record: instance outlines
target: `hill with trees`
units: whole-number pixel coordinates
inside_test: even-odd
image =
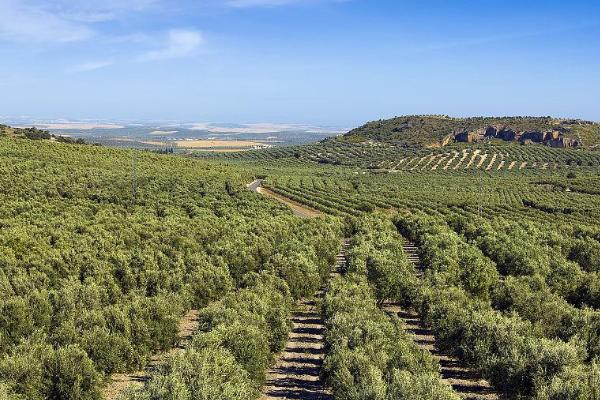
[[[553,147],[596,147],[600,145],[600,124],[576,119],[560,119],[549,117],[488,117],[454,118],[443,115],[417,115],[413,116],[401,116],[386,120],[373,121],[351,131],[344,135],[332,140],[357,143],[366,142],[376,142],[391,143],[404,146],[442,147],[455,142],[477,143],[495,140],[528,144],[542,144]]]
[[[1,124],[0,125],[0,136],[7,136],[24,139],[37,140],[47,140],[65,143],[80,144],[84,144],[85,142],[83,138],[74,139],[67,136],[55,135],[46,130],[42,130],[35,127],[21,128],[17,128]]]

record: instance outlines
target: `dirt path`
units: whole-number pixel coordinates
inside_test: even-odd
[[[479,154],[481,150],[477,149],[478,150],[474,150],[469,161],[465,167],[463,168],[466,169],[467,169],[471,167],[471,166],[475,161]]]
[[[421,170],[426,170],[431,167],[430,166],[436,159],[439,156],[431,154],[433,155],[428,156],[430,157],[428,161],[421,167]]]
[[[431,170],[437,170],[439,167],[450,155],[449,153],[441,155],[441,156],[435,164],[435,165],[432,166]]]
[[[168,351],[152,356],[144,370],[128,373],[120,373],[111,375],[109,382],[102,392],[102,397],[107,400],[114,400],[128,388],[142,387],[149,378],[158,365],[174,354],[184,350],[191,341],[193,334],[197,331],[199,324],[198,318],[199,310],[190,310],[181,320],[178,334],[179,340],[177,346]]]
[[[461,158],[457,164],[452,168],[455,170],[456,170],[461,167],[461,166],[464,161],[468,156],[468,151],[464,150],[463,149],[463,154]]]
[[[476,166],[477,169],[481,168],[483,165],[485,161],[488,157],[488,154],[481,154],[480,157],[480,159]]]
[[[414,170],[418,168],[422,161],[423,162],[428,156],[429,155],[425,156],[424,156],[418,159],[418,162],[413,166],[412,166],[411,170]]]
[[[492,156],[491,160],[489,164],[486,168],[486,170],[491,170],[493,166],[493,165],[496,160],[498,156],[498,154],[494,153]]]
[[[255,192],[274,199],[284,204],[290,208],[295,215],[301,218],[313,218],[322,215],[320,211],[313,209],[302,204],[294,201],[288,198],[263,187],[262,186],[262,181],[258,179],[247,185],[248,189]]]
[[[331,393],[325,386],[321,378],[321,369],[325,355],[324,344],[324,326],[322,318],[315,300],[300,300],[297,309],[292,318],[293,327],[285,348],[274,365],[267,374],[267,380],[261,400],[276,399],[322,400],[333,400]],[[345,252],[349,243],[346,239],[330,276],[335,276],[340,268],[345,262]],[[321,290],[315,295],[316,300],[322,298],[325,291]]]
[[[455,152],[452,158],[447,162],[443,168],[445,170],[447,170],[454,161],[458,158],[459,154],[458,152]]]
[[[440,361],[442,380],[453,387],[455,392],[465,399],[472,400],[487,400],[498,399],[498,397],[492,390],[488,382],[479,378],[475,372],[469,369],[464,367],[458,359],[443,354],[435,347],[435,339],[432,332],[429,328],[422,325],[419,315],[413,312],[403,309],[396,304],[388,303],[384,305],[384,310],[397,315],[402,319],[405,330],[413,334],[415,342],[421,347],[431,352],[434,357]],[[405,242],[404,250],[410,260],[417,268],[418,275],[422,276],[424,271],[417,253],[416,247],[411,242]]]

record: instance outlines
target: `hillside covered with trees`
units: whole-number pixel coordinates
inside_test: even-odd
[[[369,141],[391,143],[407,146],[441,147],[454,142],[481,142],[495,139],[509,142],[532,143],[539,143],[554,147],[594,147],[600,145],[600,124],[591,122],[573,119],[560,119],[548,117],[489,117],[455,118],[439,115],[418,115],[414,116],[401,116],[386,120],[371,121],[334,140],[349,142],[364,142]]]
[[[7,136],[17,138],[35,140],[45,140],[56,141],[64,143],[84,144],[85,142],[83,138],[74,139],[67,136],[55,135],[46,130],[42,130],[34,127],[24,128],[17,128],[1,124],[0,125],[0,136]]]

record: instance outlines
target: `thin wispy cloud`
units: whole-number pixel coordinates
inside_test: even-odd
[[[152,61],[182,58],[193,55],[204,42],[203,36],[200,32],[193,30],[187,30],[180,29],[169,31],[167,38],[163,47],[156,50],[153,50],[140,55],[138,58],[139,61]]]
[[[224,2],[224,4],[231,7],[239,8],[262,7],[272,7],[290,5],[296,4],[323,3],[329,2],[330,3],[340,3],[349,1],[351,0],[228,0]]]
[[[10,0],[0,0],[0,39],[21,42],[72,42],[86,39],[93,36],[93,31],[84,24],[70,20],[58,14],[53,13],[31,4],[22,1]]]
[[[115,20],[119,19],[131,13],[145,11],[159,5],[159,0],[60,0],[54,0],[50,2],[42,0],[26,0],[37,7],[55,15],[59,15],[69,20],[85,22],[99,22]]]
[[[123,18],[132,13],[145,11],[159,4],[159,0],[56,0],[52,1],[42,0],[0,0],[0,40],[19,42],[46,43],[62,43],[79,41],[88,39],[96,35],[96,23],[111,21]]]
[[[92,61],[79,64],[73,66],[68,69],[68,72],[74,73],[81,72],[85,72],[97,70],[105,68],[110,66],[114,64],[114,61],[110,60],[101,60],[99,61]]]

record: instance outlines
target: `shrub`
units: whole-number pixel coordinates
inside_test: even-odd
[[[569,368],[559,375],[555,376],[549,385],[541,387],[536,399],[539,400],[582,400],[587,399],[594,400],[600,398],[600,368],[596,362],[584,367],[581,366],[573,368]]]
[[[6,380],[7,384],[4,389],[28,400],[44,400],[48,395],[51,384],[50,379],[51,367],[55,357],[53,348],[46,343],[44,343],[44,337],[36,337],[22,342],[17,346],[13,348],[11,352],[0,359],[0,381]]]
[[[281,350],[290,328],[289,318],[293,303],[290,291],[285,281],[266,272],[260,274],[252,273],[244,279],[245,288],[227,295],[222,300],[213,303],[200,313],[200,327],[188,349],[168,365],[156,379],[152,379],[145,389],[128,394],[128,400],[139,399],[191,399],[202,398],[250,399],[255,398],[257,389],[264,383],[266,369],[270,365],[274,353]],[[210,377],[209,374],[218,373],[222,369],[229,371],[220,376]]]
[[[348,400],[377,399],[413,399],[413,395],[409,389],[410,385],[419,385],[421,393],[444,393],[446,399],[459,399],[448,386],[444,392],[439,376],[439,366],[428,351],[417,347],[411,336],[404,331],[397,317],[390,317],[377,307],[372,286],[368,284],[365,277],[357,274],[352,274],[345,278],[336,278],[331,282],[323,303],[323,311],[326,322],[326,343],[329,350],[323,364],[323,373],[336,398]],[[418,378],[424,375],[431,375],[431,379]],[[428,399],[440,397],[424,397]]]
[[[276,254],[270,261],[268,267],[278,276],[288,283],[291,293],[294,298],[299,298],[312,295],[318,288],[321,282],[321,278],[318,267],[306,257],[301,254],[288,255]]]
[[[394,370],[388,386],[388,393],[386,400],[404,399],[419,400],[448,400],[460,398],[452,389],[449,385],[440,381],[438,373],[422,373],[414,374],[409,371],[403,370]]]
[[[163,366],[144,389],[130,392],[122,396],[120,400],[149,400],[153,399],[170,400],[211,400],[215,399],[232,400],[246,400],[255,399],[258,394],[247,372],[238,365],[234,357],[227,351],[222,348],[217,347],[198,350],[190,349],[174,357]]]
[[[214,348],[223,348],[233,355],[236,361],[247,372],[250,379],[258,385],[263,383],[266,369],[269,365],[271,360],[271,354],[269,350],[269,344],[264,331],[258,327],[242,322],[238,320],[232,324],[220,325],[211,331],[204,334],[200,334],[195,336],[192,347],[199,350]]]
[[[65,400],[95,400],[99,398],[99,390],[100,376],[96,370],[92,361],[83,350],[76,346],[69,345],[56,350],[54,357],[49,366],[48,372],[51,377],[51,384],[49,392],[48,399]]]
[[[381,215],[370,215],[354,221],[353,229],[355,233],[351,248],[347,255],[349,272],[365,275],[373,288],[375,296],[380,304],[387,300],[398,301],[403,304],[409,304],[415,295],[417,283],[414,267],[408,260],[402,249],[403,242],[396,229],[389,219]]]
[[[188,290],[190,294],[192,307],[199,309],[222,297],[228,292],[233,289],[234,284],[228,270],[225,266],[221,265],[220,266],[211,264],[208,260],[202,259],[196,261],[194,265],[188,267]]]

